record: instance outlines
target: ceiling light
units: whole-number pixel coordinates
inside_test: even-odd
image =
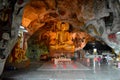
[[[116,34],[120,34],[120,31],[116,33]]]
[[[20,25],[20,29],[26,29],[24,27]]]
[[[19,30],[20,30],[24,32],[28,32],[24,27],[20,25]]]
[[[29,32],[27,30],[23,30],[23,32]]]

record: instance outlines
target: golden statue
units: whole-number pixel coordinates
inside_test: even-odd
[[[25,54],[26,51],[24,49],[20,48],[21,38],[22,38],[20,33],[20,36],[19,36],[16,44],[12,51],[11,56],[9,58],[10,61],[8,62],[13,63],[20,63],[20,62],[28,60],[28,59]]]
[[[62,22],[58,22],[56,28],[57,26],[57,30],[55,39],[53,39],[54,41],[54,45],[51,45],[50,48],[52,50],[61,50],[64,51],[62,50],[74,51],[74,47],[71,36],[68,30],[69,30],[69,24],[67,23]],[[51,40],[50,44],[52,42]]]
[[[73,44],[71,36],[69,32],[68,33],[69,28],[69,24],[67,23],[57,23],[61,25],[57,25],[59,29],[59,31],[57,33],[56,40],[57,40],[59,45],[68,45],[66,44],[70,45]]]

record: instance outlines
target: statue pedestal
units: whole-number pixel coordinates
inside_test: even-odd
[[[61,53],[65,55],[67,56],[65,57],[69,57],[69,58],[74,56],[74,50],[70,49],[72,50],[59,49],[50,49],[50,56],[53,57],[60,57],[61,55]]]

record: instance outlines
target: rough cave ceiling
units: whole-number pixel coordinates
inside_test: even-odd
[[[47,27],[44,25],[49,24],[50,24],[51,27],[51,21],[54,22],[60,21],[65,22],[67,22],[75,28],[84,30],[88,29],[88,33],[95,37],[97,37],[103,40],[110,46],[113,48],[115,48],[115,46],[118,47],[119,39],[114,40],[113,37],[110,37],[111,33],[114,33],[114,35],[119,36],[115,34],[120,31],[119,25],[120,21],[120,17],[119,19],[120,13],[120,2],[117,0],[96,0],[30,0],[24,8],[22,20],[22,25],[32,34],[37,31],[40,27]],[[113,42],[112,44],[110,40],[111,38]],[[109,40],[108,41],[108,36],[109,38]],[[114,45],[114,47],[113,47],[113,43]],[[92,28],[91,26],[92,23]],[[115,42],[115,45],[114,43]],[[118,51],[117,52],[118,54]]]
[[[105,7],[104,0],[96,0],[98,1],[92,0],[31,0],[27,5],[24,10],[23,14],[22,25],[30,29],[31,27],[32,26],[37,26],[35,27],[39,26],[39,27],[44,25],[46,23],[52,21],[50,20],[55,21],[61,20],[61,21],[70,23],[71,25],[77,28],[80,28],[84,26],[89,20],[98,19],[105,16],[106,16],[110,15],[106,12],[105,11],[106,8]],[[98,5],[100,6],[95,6]],[[31,26],[29,26],[30,24]],[[100,4],[102,5],[99,5]]]

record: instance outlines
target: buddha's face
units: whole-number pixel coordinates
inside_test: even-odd
[[[65,29],[66,25],[62,23],[61,26],[61,31],[65,31]]]
[[[58,22],[58,26],[57,26],[60,31],[65,31],[69,30],[69,24],[64,22]]]

